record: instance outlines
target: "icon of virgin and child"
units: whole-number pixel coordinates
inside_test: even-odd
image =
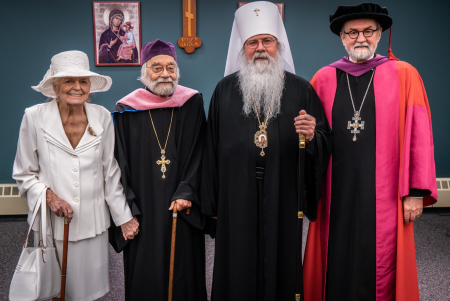
[[[99,63],[107,63],[111,64],[120,63],[139,63],[138,51],[136,47],[136,42],[132,32],[133,28],[131,22],[124,22],[125,19],[124,14],[120,9],[113,9],[109,14],[109,28],[104,31],[100,36],[99,49]]]

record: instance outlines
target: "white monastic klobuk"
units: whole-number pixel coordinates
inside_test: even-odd
[[[295,70],[291,52],[285,28],[277,6],[271,2],[259,1],[245,4],[236,11],[230,39],[227,59],[224,77],[239,70],[238,56],[244,44],[250,37],[261,34],[270,34],[277,38],[285,47],[283,55],[284,56],[285,70],[295,74]]]

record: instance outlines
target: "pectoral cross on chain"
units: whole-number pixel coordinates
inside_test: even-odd
[[[156,162],[158,165],[162,165],[161,168],[161,172],[162,170],[163,174],[162,178],[165,179],[165,173],[167,169],[166,170],[166,165],[170,164],[170,160],[166,160],[165,153],[164,151],[160,152],[162,153],[161,160],[159,160]]]
[[[352,129],[350,133],[354,134],[353,141],[357,141],[356,134],[360,134],[360,130],[357,129],[359,128],[363,131],[365,122],[360,120],[362,119],[359,117],[359,113],[360,112],[356,111],[354,117],[352,117],[352,121],[348,121],[348,124],[347,129]],[[361,122],[361,123],[358,122],[362,121]]]
[[[255,8],[254,12],[255,12],[257,16],[259,16],[258,13],[260,10],[257,8]]]

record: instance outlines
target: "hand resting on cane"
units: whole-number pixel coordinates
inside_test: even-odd
[[[56,216],[61,217],[63,216],[67,218],[69,224],[73,217],[73,212],[69,204],[57,196],[54,192],[49,189],[47,189],[46,194],[46,202],[49,207],[50,207],[51,211],[55,213]]]
[[[181,211],[188,208],[192,207],[192,202],[187,200],[180,199],[176,199],[178,200],[172,202],[170,208],[167,210],[173,210],[175,203],[177,204],[177,211]]]

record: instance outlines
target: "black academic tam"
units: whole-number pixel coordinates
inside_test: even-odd
[[[364,3],[354,6],[339,6],[334,14],[331,14],[329,18],[330,22],[330,28],[332,32],[339,36],[342,28],[345,22],[352,20],[359,19],[373,19],[379,22],[383,30],[384,31],[390,28],[393,22],[391,17],[388,15],[388,11],[386,7],[381,7],[380,5],[372,3]]]

